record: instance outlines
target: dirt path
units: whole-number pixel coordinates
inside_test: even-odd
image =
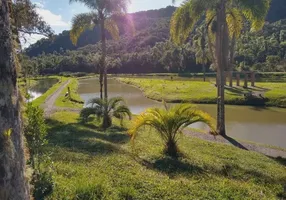
[[[57,110],[57,109],[54,105],[54,104],[56,100],[59,96],[64,88],[70,83],[70,80],[68,80],[63,83],[62,84],[56,91],[47,98],[45,102],[42,106],[43,107],[45,116],[49,116],[55,111],[53,110]]]
[[[267,156],[275,158],[280,157],[285,159],[286,157],[286,150],[281,150],[277,148],[273,148],[262,145],[249,142],[246,142],[238,141],[233,138],[227,136],[221,137],[223,136],[218,136],[214,137],[214,136],[209,134],[199,133],[191,131],[187,130],[189,131],[185,131],[185,134],[198,138],[212,142],[221,143],[238,147],[239,148],[246,150],[253,151],[263,154]]]

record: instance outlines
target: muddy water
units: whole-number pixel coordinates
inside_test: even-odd
[[[30,100],[34,100],[39,97],[44,93],[58,81],[57,79],[49,78],[48,79],[44,79],[38,80],[36,85],[35,85],[29,89],[28,88],[28,93],[29,93],[31,97]]]
[[[270,108],[261,108],[245,106],[226,106],[226,122],[227,134],[232,137],[243,140],[253,141],[254,142],[278,146],[286,149],[286,109]],[[137,114],[150,107],[161,106],[161,104],[155,101],[146,98],[140,90],[132,86],[124,84],[112,79],[109,79],[108,86],[109,97],[122,96],[133,113]],[[84,79],[79,81],[79,93],[86,103],[89,98],[99,97],[99,90],[98,79]],[[216,105],[203,105],[201,104],[197,107],[209,113],[214,117],[216,117]],[[196,124],[195,128],[205,129],[206,127],[202,124]]]

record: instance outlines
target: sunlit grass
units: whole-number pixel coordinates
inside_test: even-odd
[[[54,114],[48,122],[49,126],[49,151],[52,152],[51,157],[54,163],[52,167],[54,171],[55,189],[50,199],[151,199],[253,199],[276,199],[283,191],[283,186],[286,182],[286,168],[279,161],[254,152],[242,150],[229,145],[213,143],[183,135],[179,139],[178,144],[183,156],[176,160],[167,157],[162,154],[164,147],[158,135],[153,130],[148,128],[139,132],[138,136],[133,146],[125,129],[115,126],[104,132],[96,127],[96,122],[85,126],[78,123],[78,113],[60,112]],[[124,122],[128,128],[129,122]]]
[[[71,77],[70,82],[62,91],[60,95],[56,100],[55,105],[59,107],[77,108],[82,108],[84,103],[77,91],[78,87],[78,81],[76,78],[72,78]],[[70,94],[71,96],[69,100],[69,98],[65,96],[68,91],[68,86],[70,89]]]
[[[168,102],[181,102],[204,103],[217,103],[217,89],[214,82],[191,81],[169,80],[156,79],[126,78],[119,78],[119,80],[125,83],[133,85],[141,89],[147,97],[158,101],[164,100]],[[226,87],[225,92],[225,103],[235,105],[247,105],[253,103],[246,100],[243,94],[250,92],[259,93],[267,99],[265,102],[266,105],[271,106],[286,107],[286,83],[256,83],[256,87],[249,87],[247,90],[242,87],[234,87],[232,88]]]

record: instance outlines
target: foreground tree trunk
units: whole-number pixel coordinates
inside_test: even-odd
[[[16,67],[13,56],[12,38],[9,18],[8,1],[6,0],[0,0],[0,39],[1,43],[0,48],[0,200],[29,200],[29,194],[28,181],[25,175],[25,164],[23,138],[20,115],[19,96],[17,85]]]
[[[228,32],[226,20],[226,7],[225,9],[226,2],[225,0],[221,0],[219,7],[217,9],[217,20],[216,41],[216,50],[217,72],[217,91],[218,95],[217,102],[217,132],[221,135],[226,135],[225,124],[225,114],[224,95],[225,71],[228,65],[228,57],[229,53],[228,48],[229,45],[228,40]]]

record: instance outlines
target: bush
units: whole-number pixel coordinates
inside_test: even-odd
[[[43,200],[53,192],[54,184],[52,177],[52,174],[49,172],[44,172],[40,173],[35,173],[33,177],[32,184],[34,187],[33,195],[35,199],[36,200]]]

